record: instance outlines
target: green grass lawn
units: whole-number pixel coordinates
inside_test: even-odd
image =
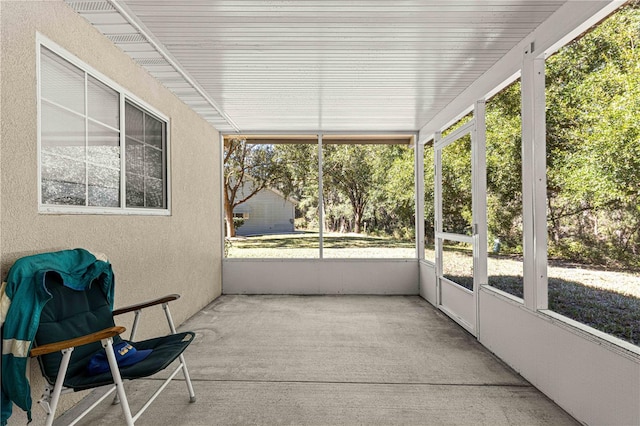
[[[232,239],[227,258],[319,258],[319,234],[311,232],[298,232],[291,234],[265,235],[248,237],[240,237]],[[331,258],[415,258],[415,243],[411,240],[401,240],[392,238],[371,236],[359,234],[325,233],[323,237],[323,256]]]
[[[640,274],[595,269],[591,266],[583,267],[555,262],[548,267],[549,285],[549,308],[555,312],[636,345],[640,345]],[[228,254],[229,258],[319,258],[319,237],[317,233],[300,233],[240,238],[232,239]],[[326,233],[324,237],[323,258],[415,258],[415,241],[353,234]],[[488,260],[489,284],[522,299],[523,293],[522,260],[514,257],[502,256],[491,256]],[[445,276],[464,287],[471,289],[473,285],[471,251],[449,246],[445,251]],[[426,252],[426,259],[433,259],[433,250]]]

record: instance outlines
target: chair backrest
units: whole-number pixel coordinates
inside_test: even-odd
[[[45,277],[45,285],[53,297],[45,305],[41,313],[40,322],[35,341],[36,346],[82,336],[114,326],[113,316],[107,298],[95,281],[83,291],[75,290],[65,286],[60,275],[54,272],[48,272]],[[101,348],[100,342],[89,344],[75,348],[70,361],[67,377],[83,374],[90,357]],[[40,366],[43,374],[50,384],[54,384],[57,376],[62,354],[57,352],[39,357]],[[113,342],[117,342],[121,339],[116,337]]]

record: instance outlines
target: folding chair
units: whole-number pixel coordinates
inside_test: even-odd
[[[45,274],[45,285],[53,297],[43,308],[37,333],[29,356],[38,358],[39,364],[47,383],[40,404],[47,413],[46,426],[53,424],[56,409],[61,394],[89,389],[111,384],[115,385],[97,401],[75,419],[71,424],[76,423],[116,389],[117,393],[114,403],[120,403],[127,425],[132,425],[149,406],[179,371],[183,372],[188,390],[190,402],[195,402],[195,396],[185,361],[182,353],[195,337],[193,332],[177,333],[168,307],[169,302],[178,299],[179,295],[171,295],[144,303],[112,311],[103,290],[97,285],[92,285],[82,291],[75,290],[65,286],[60,275],[54,272]],[[152,375],[166,368],[177,358],[180,363],[158,389],[135,415],[131,413],[123,385],[123,379],[131,380]],[[129,341],[135,349],[140,351],[153,350],[146,358],[132,365],[119,367],[113,347],[122,341],[120,335],[125,331],[125,327],[115,326],[113,316],[135,311],[134,320]],[[166,316],[171,334],[166,336],[137,342],[133,341],[138,325],[141,309],[161,304]],[[95,353],[105,350],[110,371],[91,375],[86,367]]]

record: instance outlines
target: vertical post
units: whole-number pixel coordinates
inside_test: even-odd
[[[434,184],[434,204],[435,226],[435,261],[436,283],[436,306],[441,305],[441,283],[440,279],[443,271],[442,248],[442,239],[438,236],[442,229],[442,169],[442,149],[438,145],[442,137],[442,132],[436,132],[434,136],[434,167],[435,171]]]
[[[415,221],[416,249],[417,251],[416,256],[418,260],[424,260],[424,247],[425,243],[424,238],[425,233],[424,226],[424,144],[419,143],[417,135],[414,135],[414,152],[415,188]]]
[[[547,245],[547,193],[546,170],[546,104],[545,81],[545,57],[538,57],[533,61],[534,93],[534,152],[533,156],[534,162],[534,209],[535,249],[536,293],[535,300],[537,309],[548,309],[548,287],[547,264],[548,260]]]
[[[545,62],[543,57],[536,58],[533,52],[533,43],[525,53],[522,70],[522,150],[523,240],[524,262],[523,268],[524,282],[524,306],[531,310],[548,309],[548,304],[546,202],[546,128],[545,105]]]
[[[323,155],[322,146],[323,136],[321,132],[318,136],[318,182],[319,190],[318,188],[319,195],[318,193],[319,225],[319,258],[322,259],[323,257],[324,231],[324,212],[323,189]]]
[[[474,258],[473,263],[474,293],[476,317],[475,325],[476,337],[479,338],[479,318],[480,314],[479,297],[480,286],[488,283],[487,270],[487,208],[486,195],[487,191],[486,174],[486,123],[485,118],[486,100],[480,100],[475,103],[474,110],[474,126],[472,134],[472,144],[471,148],[472,162],[472,205],[474,248]]]
[[[221,192],[220,200],[221,224],[221,244],[220,248],[221,252],[221,257],[224,261],[225,257],[226,229],[225,217],[224,184],[224,135],[220,134],[219,139],[220,145],[219,149],[220,161],[220,174],[219,172],[220,183],[219,188]],[[224,286],[224,278],[223,280],[222,286]]]
[[[125,97],[121,92],[119,95],[119,111],[125,111],[124,115],[121,112],[119,119],[119,141],[120,163],[120,207],[126,207],[126,191],[121,189],[126,188],[126,153],[124,135],[125,137],[126,115],[126,110]],[[41,186],[40,179],[39,181],[39,187]],[[41,195],[38,200],[42,200]]]

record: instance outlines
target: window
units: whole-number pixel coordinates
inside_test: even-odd
[[[234,212],[233,214],[233,218],[235,219],[244,220],[248,220],[250,217],[248,212]]]
[[[164,146],[165,134],[165,126],[162,122],[128,102],[126,102],[125,110],[126,150],[126,207],[164,208],[165,204],[165,150]]]
[[[137,209],[167,211],[167,122],[149,111],[120,91],[105,83],[100,79],[45,47],[40,48],[40,201],[41,211],[81,212],[85,213],[133,211]]]

